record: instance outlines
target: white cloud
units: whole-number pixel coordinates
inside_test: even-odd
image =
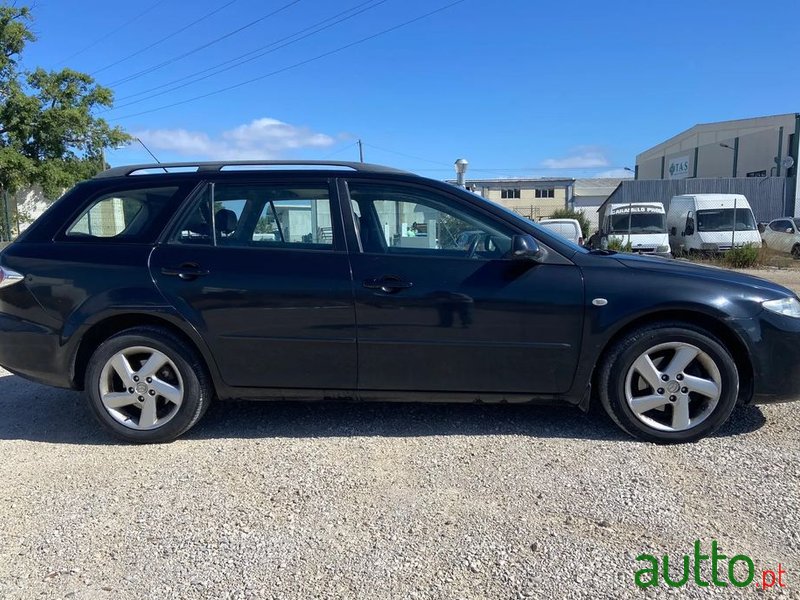
[[[306,127],[299,127],[271,118],[261,118],[248,123],[223,132],[217,136],[211,136],[204,132],[181,129],[158,129],[141,131],[134,134],[152,149],[170,152],[193,159],[237,160],[248,159],[261,159],[266,160],[283,158],[286,152],[305,148],[320,149],[332,146],[336,141],[334,137],[321,133],[315,132]]]
[[[610,162],[601,149],[595,147],[585,146],[574,149],[571,155],[560,158],[549,158],[541,162],[543,167],[555,169],[569,169],[592,168],[605,167],[610,166]]]
[[[626,170],[623,168],[616,168],[610,170],[599,172],[594,175],[594,177],[601,178],[634,178],[634,173]]]

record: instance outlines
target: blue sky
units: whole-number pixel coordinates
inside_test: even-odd
[[[696,123],[800,111],[800,82],[796,76],[800,42],[793,32],[797,14],[792,2],[774,5],[731,0],[611,1],[465,0],[443,11],[318,60],[312,59],[440,8],[454,0],[195,0],[190,4],[184,0],[36,0],[34,29],[40,38],[25,51],[24,66],[69,67],[95,74],[98,81],[115,89],[117,107],[101,116],[142,138],[162,161],[225,158],[304,158],[357,159],[356,138],[364,140],[365,160],[408,169],[436,178],[453,177],[452,161],[461,156],[470,160],[470,177],[613,175],[634,164],[636,154]],[[270,53],[177,90],[163,86],[230,61],[259,49]],[[149,161],[142,147],[134,146],[108,154],[111,164]],[[206,98],[140,114],[262,76],[260,80]],[[226,38],[181,58],[185,54],[228,34]],[[353,17],[317,33],[319,28],[349,16]],[[232,32],[263,16],[263,20],[236,33]]]

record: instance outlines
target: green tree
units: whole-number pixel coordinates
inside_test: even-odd
[[[113,106],[113,94],[111,90],[95,83],[91,76],[66,68],[52,72],[37,68],[31,71],[21,70],[19,62],[26,44],[37,39],[30,29],[31,13],[28,7],[0,4],[0,185],[9,193],[36,184],[41,186],[46,197],[55,198],[65,189],[80,180],[88,178],[105,168],[104,149],[121,146],[133,139],[120,128],[110,126],[105,120],[94,115],[95,109]]]

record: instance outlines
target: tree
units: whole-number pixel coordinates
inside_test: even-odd
[[[110,126],[104,119],[94,116],[94,110],[113,105],[113,91],[97,84],[91,76],[68,68],[50,72],[38,67],[31,71],[20,70],[19,61],[26,44],[37,39],[28,26],[32,21],[30,8],[4,5],[0,9],[0,184],[4,190],[12,193],[38,183],[47,198],[54,198],[78,181],[88,178],[105,168],[104,149],[121,146],[133,139],[120,128]]]

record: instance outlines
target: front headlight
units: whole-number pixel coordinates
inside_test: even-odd
[[[795,318],[800,318],[800,302],[797,298],[791,297],[787,297],[781,299],[766,301],[762,303],[763,307],[768,310],[779,314]]]
[[[668,245],[661,245],[656,247],[656,252],[659,253],[665,253],[670,251],[670,246]]]

